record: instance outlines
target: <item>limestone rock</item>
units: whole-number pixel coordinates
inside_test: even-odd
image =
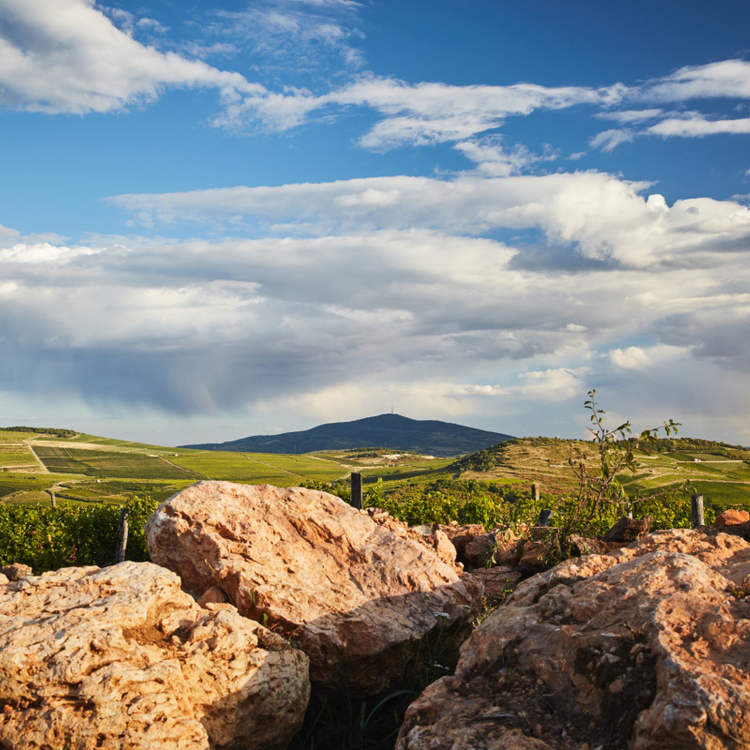
[[[17,581],[30,576],[33,574],[32,568],[30,566],[19,563],[13,563],[13,564],[0,568],[0,574],[4,575],[9,581]]]
[[[546,562],[549,552],[547,545],[543,542],[528,542],[523,545],[521,556],[518,561],[518,568],[526,574],[534,573],[543,571],[546,566]]]
[[[0,746],[6,750],[87,750],[100,747],[104,750],[183,750],[284,749],[302,721],[309,694],[306,656],[276,635],[231,610],[212,613],[199,607],[180,587],[178,576],[153,564],[128,562],[107,568],[68,568],[0,585]]]
[[[496,750],[507,747],[572,749],[586,746],[606,750],[651,750],[750,750],[750,619],[750,545],[738,537],[685,530],[658,532],[615,552],[569,560],[520,584],[508,602],[485,620],[462,647],[456,675],[433,683],[407,711],[396,750],[462,750],[474,747]]]
[[[330,690],[348,690],[354,695],[371,695],[393,688],[413,666],[413,658],[422,640],[445,629],[458,638],[481,605],[481,585],[469,579],[463,580],[455,568],[445,563],[428,546],[400,530],[382,525],[330,494],[299,488],[239,485],[226,482],[199,482],[163,503],[147,524],[146,530],[151,559],[179,573],[187,590],[197,596],[213,586],[220,588],[244,615],[292,635],[311,659],[311,680]]]
[[[653,520],[652,516],[645,516],[640,519],[634,519],[627,517],[623,517],[604,535],[604,542],[631,542],[643,537],[649,533],[651,524]]]
[[[491,534],[484,534],[475,537],[464,546],[463,552],[463,556],[468,563],[475,567],[484,567],[491,559],[495,546],[495,537]]]
[[[481,583],[483,587],[486,599],[502,599],[507,596],[508,592],[513,589],[520,580],[522,576],[521,572],[508,566],[496,566],[488,568],[479,568],[473,571],[470,575]]]
[[[750,512],[743,510],[727,509],[717,517],[714,523],[714,528],[724,528],[744,523],[750,521]]]
[[[376,508],[368,508],[359,512],[366,514],[380,526],[391,531],[403,539],[409,539],[425,546],[436,553],[439,559],[459,573],[463,571],[463,566],[456,563],[456,549],[450,542],[449,538],[436,523],[417,527],[411,527],[406,523],[393,517],[384,509]]]
[[[469,524],[459,525],[456,521],[446,525],[434,524],[435,528],[443,532],[449,539],[455,548],[457,555],[460,559],[464,552],[466,546],[476,537],[484,535],[486,531],[484,526],[480,524]]]

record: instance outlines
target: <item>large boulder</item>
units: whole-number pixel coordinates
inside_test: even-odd
[[[285,489],[218,482],[199,482],[163,503],[149,520],[146,530],[151,559],[179,573],[186,589],[198,597],[212,587],[221,589],[243,614],[294,638],[311,658],[311,680],[324,688],[362,697],[393,689],[414,666],[414,659],[433,636],[445,645],[457,644],[481,604],[482,584],[462,577],[455,566],[443,561],[431,547],[398,529],[389,528],[330,494],[299,488]]]
[[[152,564],[127,562],[107,568],[67,568],[14,582],[0,582],[0,746],[5,750],[100,749],[107,750],[174,750],[284,749],[302,721],[309,696],[308,657],[275,634],[241,616],[228,604],[202,609],[182,590],[176,574]]]
[[[539,750],[582,748],[649,750],[749,750],[750,737],[750,544],[735,536],[683,530],[656,533],[614,553],[569,560],[520,584],[506,605],[497,609],[464,644],[455,677],[445,677],[429,686],[407,712],[397,744],[397,750],[451,750],[525,748]]]

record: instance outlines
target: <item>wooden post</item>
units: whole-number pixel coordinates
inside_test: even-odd
[[[552,510],[548,509],[544,509],[540,511],[538,522],[538,525],[544,527],[548,526],[550,518],[552,514]]]
[[[128,532],[127,508],[122,507],[120,512],[118,530],[118,544],[116,558],[116,562],[120,563],[125,560]]]
[[[360,472],[351,472],[351,505],[355,508],[362,509],[363,498],[362,483],[362,476]]]
[[[531,488],[532,499],[536,502],[540,502],[540,485],[536,483],[532,483]]]
[[[695,495],[691,495],[692,515],[692,527],[697,528],[704,525],[704,518],[703,495],[693,494]]]
[[[53,508],[56,507],[56,496],[54,491],[52,490],[47,490],[47,491],[50,496],[51,500],[51,504]]]

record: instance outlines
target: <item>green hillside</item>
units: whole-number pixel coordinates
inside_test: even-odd
[[[52,493],[58,501],[122,503],[135,494],[163,500],[199,479],[214,479],[253,484],[270,484],[278,486],[294,486],[302,484],[322,484],[346,478],[353,469],[363,471],[366,483],[374,483],[380,475],[391,476],[395,480],[443,469],[450,460],[434,460],[411,454],[386,454],[363,457],[355,451],[302,455],[226,452],[155,446],[65,431],[69,436],[39,431],[0,430],[0,502],[30,504],[51,501]]]
[[[511,484],[521,489],[536,483],[544,493],[559,496],[575,491],[575,480],[568,462],[572,451],[593,465],[596,460],[591,443],[549,438],[515,438],[460,458],[430,458],[416,453],[392,452],[386,449],[363,449],[328,451],[304,455],[233,452],[155,446],[58,430],[50,433],[28,430],[0,430],[0,503],[50,503],[52,493],[58,501],[123,503],[133,496],[148,496],[161,501],[199,479],[217,479],[243,483],[288,486],[345,482],[351,471],[361,471],[367,487],[382,479],[381,492],[387,495],[411,485],[417,493],[429,483],[459,480],[496,487]],[[750,449],[691,438],[660,440],[654,452],[637,454],[636,473],[619,477],[630,494],[648,493],[689,480],[694,491],[704,495],[706,502],[717,507],[750,507]]]
[[[637,453],[636,474],[624,473],[619,478],[630,494],[653,492],[668,486],[678,485],[688,480],[695,492],[704,495],[704,500],[720,507],[750,507],[750,450],[744,447],[692,438],[660,439],[652,453]],[[553,438],[522,438],[508,441],[485,450],[460,458],[449,467],[463,479],[494,480],[501,477],[518,479],[523,482],[536,482],[546,491],[558,496],[575,490],[575,480],[569,465],[570,456],[577,456],[593,466],[598,458],[591,443]]]

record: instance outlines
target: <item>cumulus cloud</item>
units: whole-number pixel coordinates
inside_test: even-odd
[[[629,223],[655,222],[646,234],[650,253],[670,256],[690,232],[694,233],[690,262],[577,268],[520,267],[515,261],[527,251],[489,238],[459,234],[449,226],[411,226],[408,211],[400,228],[371,228],[295,237],[176,241],[100,239],[87,245],[35,242],[6,229],[0,248],[0,334],[5,352],[0,374],[7,388],[75,393],[94,400],[157,406],[183,413],[238,409],[247,404],[271,410],[296,404],[309,415],[336,403],[329,415],[345,417],[346,398],[376,412],[388,410],[390,397],[415,416],[482,414],[487,398],[509,411],[531,402],[559,403],[582,396],[587,387],[625,373],[641,379],[645,370],[668,367],[670,350],[710,371],[740,372],[750,364],[744,333],[750,320],[749,275],[745,250],[724,247],[724,234],[732,229],[727,205],[692,201],[683,209],[624,190],[608,194],[606,176],[585,174],[596,188],[580,200],[599,202],[573,217],[574,203],[551,196],[542,201],[535,180],[527,187],[530,204],[560,204],[549,236],[597,236],[609,222],[598,213],[626,214],[608,237],[613,241]],[[352,193],[338,189],[320,199],[323,210],[341,205],[342,196],[366,212],[408,203],[408,195],[385,200],[368,181]],[[448,186],[460,204],[437,203],[437,214],[465,209],[463,191]],[[658,342],[648,349],[618,343],[638,335]],[[277,204],[282,195],[271,195],[280,217],[293,209]],[[525,215],[517,197],[509,216]],[[585,181],[571,188],[571,194],[584,192]],[[429,196],[430,181],[421,190]]]
[[[298,184],[275,187],[241,187],[156,195],[122,195],[111,199],[115,204],[138,214],[145,221],[206,220],[225,221],[244,216],[248,222],[263,220],[262,231],[277,229],[284,233],[323,234],[335,231],[367,231],[408,226],[477,235],[498,228],[540,230],[548,243],[572,245],[581,257],[632,267],[694,264],[701,253],[721,251],[726,256],[743,251],[741,245],[750,235],[750,209],[738,203],[705,198],[679,201],[670,207],[658,193],[644,198],[645,183],[632,183],[598,171],[532,176],[486,177],[468,174],[449,179],[398,176],[360,179],[316,184]]]
[[[72,113],[107,112],[120,109],[128,105],[155,99],[164,88],[170,86],[211,87],[219,89],[224,97],[234,98],[240,92],[247,94],[262,92],[262,87],[248,83],[241,74],[217,70],[200,61],[190,60],[172,52],[163,53],[154,48],[142,45],[125,31],[120,29],[89,0],[0,0],[0,104],[20,109],[49,113]]]

